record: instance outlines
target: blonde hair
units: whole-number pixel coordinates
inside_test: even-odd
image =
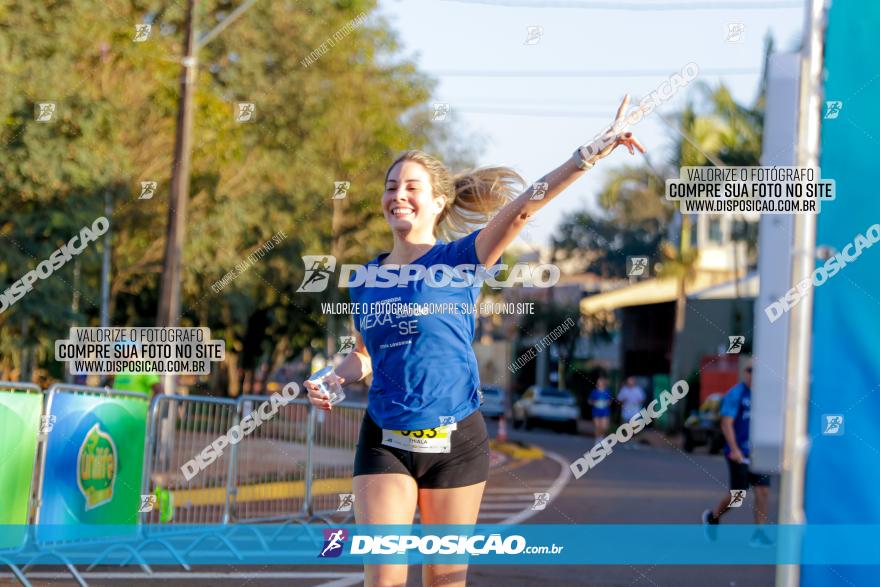
[[[483,227],[498,210],[521,193],[525,186],[525,181],[520,175],[508,167],[497,166],[478,168],[453,175],[440,160],[420,150],[409,150],[398,156],[389,167],[385,176],[385,182],[394,166],[403,161],[413,161],[425,168],[429,175],[434,195],[444,194],[447,198],[445,207],[439,216],[435,228],[445,239],[452,240],[465,236],[477,229]]]

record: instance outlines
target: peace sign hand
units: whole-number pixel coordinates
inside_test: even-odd
[[[587,163],[592,164],[608,155],[619,145],[625,145],[633,156],[636,148],[642,153],[646,152],[645,148],[634,136],[631,132],[624,132],[629,123],[627,112],[630,101],[628,93],[624,98],[619,107],[613,124],[590,143],[579,149]]]

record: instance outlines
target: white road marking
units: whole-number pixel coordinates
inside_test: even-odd
[[[354,585],[364,584],[364,575],[361,573],[354,573],[349,577],[344,577],[325,583],[320,584],[314,587],[350,587]]]
[[[572,477],[569,462],[565,460],[557,454],[546,450],[543,452],[548,457],[556,461],[560,465],[562,470],[556,479],[546,491],[550,496],[550,503],[560,494],[562,490]],[[512,516],[501,521],[500,524],[518,524],[533,516],[543,510],[533,510],[529,507]],[[519,491],[526,492],[524,490]]]
[[[517,488],[508,487],[506,488],[499,488],[492,490],[486,490],[485,495],[502,495],[515,494],[526,495],[530,493],[546,491],[546,487],[550,486],[555,480],[553,481],[549,481],[545,483],[537,483],[529,482],[528,486]]]
[[[532,500],[534,492],[525,491],[521,489],[516,493],[508,493],[500,494],[502,493],[484,494],[483,499],[484,502],[491,501],[526,500]]]
[[[522,502],[497,502],[499,503],[490,502],[488,503],[484,501],[481,506],[481,510],[491,510],[512,509],[519,512],[523,504]],[[527,496],[530,498],[528,500],[530,504],[534,501],[533,496]]]

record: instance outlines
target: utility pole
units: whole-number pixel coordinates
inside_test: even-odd
[[[180,313],[181,259],[185,230],[186,209],[189,193],[190,167],[192,131],[194,88],[197,70],[197,60],[195,54],[195,0],[187,0],[186,18],[185,23],[183,69],[181,73],[179,105],[177,120],[173,167],[169,198],[168,225],[157,322],[157,326],[172,327],[178,325]]]
[[[102,261],[101,287],[100,326],[104,328],[109,327],[110,317],[110,290],[112,238],[112,222],[103,240]],[[113,204],[111,191],[108,188],[105,192],[105,215],[109,220],[112,216]],[[78,305],[78,295],[77,297],[77,307]],[[79,266],[77,263],[77,271]]]
[[[100,327],[107,328],[110,324],[110,297],[112,242],[112,233],[113,223],[112,219],[113,199],[113,193],[109,187],[104,191],[105,199],[105,206],[104,215],[110,222],[109,228],[104,236],[102,244],[101,296],[100,317]],[[104,376],[101,378],[106,386],[108,378]]]
[[[77,327],[77,322],[76,317],[79,311],[80,299],[80,258],[77,256],[73,262],[73,291],[71,305],[71,315],[74,317],[70,325],[72,327]],[[74,378],[70,370],[69,365],[66,365],[65,372],[65,383],[74,383]]]
[[[197,73],[197,52],[251,7],[258,0],[246,0],[225,19],[209,32],[196,39],[196,0],[187,0],[181,78],[172,175],[170,189],[167,231],[158,310],[156,324],[160,327],[174,327],[179,325],[181,302],[180,292],[182,279],[181,260],[185,238],[186,214],[189,192],[194,96],[194,92]],[[164,378],[163,385],[166,394],[174,389],[175,375],[169,375]]]
[[[194,95],[198,64],[197,51],[207,44],[252,6],[258,0],[247,0],[234,10],[214,28],[197,39],[196,34],[196,0],[187,0],[182,66],[173,166],[169,198],[167,233],[157,319],[157,326],[177,326],[179,322],[181,302],[181,259],[185,236],[186,213],[189,191]]]

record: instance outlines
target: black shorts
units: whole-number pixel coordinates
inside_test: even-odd
[[[746,490],[751,486],[769,486],[770,483],[769,476],[750,472],[748,464],[742,463],[736,463],[728,458],[725,458],[728,464],[730,479],[730,490]]]
[[[409,475],[415,479],[419,488],[439,489],[463,487],[487,481],[489,471],[489,457],[488,434],[482,414],[476,411],[457,424],[457,429],[450,434],[450,453],[418,453],[382,444],[382,429],[366,413],[361,429],[354,464],[354,476],[375,474],[394,473]]]

